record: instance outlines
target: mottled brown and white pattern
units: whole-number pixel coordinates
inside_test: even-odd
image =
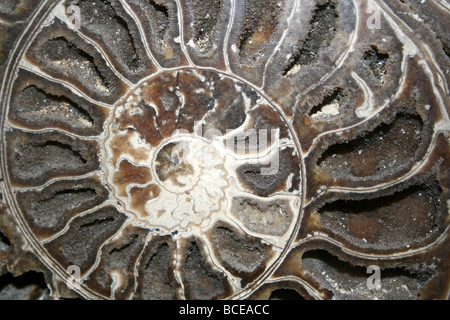
[[[18,276],[31,270],[44,273],[50,298],[79,297],[89,299],[263,299],[297,295],[307,299],[448,299],[450,287],[449,215],[450,197],[449,93],[450,69],[450,5],[444,0],[413,1],[387,0],[13,0],[0,3],[1,149],[0,274],[11,273]],[[368,287],[369,265],[381,268],[381,289]]]

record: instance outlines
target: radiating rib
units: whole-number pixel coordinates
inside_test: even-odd
[[[175,278],[177,282],[180,286],[180,290],[179,295],[180,299],[184,300],[186,299],[184,283],[183,282],[181,273],[181,268],[183,264],[182,258],[183,260],[183,258],[180,241],[175,241],[176,245],[175,254],[174,261],[175,259]]]
[[[343,132],[348,131],[352,129],[357,128],[361,126],[371,120],[375,118],[383,111],[389,106],[391,101],[386,101],[385,104],[377,108],[375,112],[371,114],[367,117],[363,119],[363,120],[349,126],[331,130],[323,132],[318,135],[314,138],[312,143],[308,150],[303,153],[305,157],[307,157],[320,141],[319,140],[323,137],[333,134],[338,134],[339,132]]]
[[[340,127],[336,129],[325,131],[316,136],[313,140],[307,151],[304,152],[304,156],[307,157],[320,141],[322,137],[332,134],[343,132],[362,125],[372,119],[378,115],[384,110],[389,107],[390,102],[396,101],[401,95],[405,87],[408,80],[409,70],[409,55],[404,53],[401,65],[402,74],[399,80],[398,88],[396,93],[388,99],[385,100],[385,104],[381,106],[377,106],[374,111],[372,115],[364,115],[366,116],[363,120],[345,127]],[[362,80],[362,79],[354,73],[353,77],[365,94],[365,105],[369,102],[371,94],[373,94],[371,90]],[[295,108],[293,117],[291,119],[290,123],[293,123],[295,116],[295,112],[300,109]]]
[[[439,106],[441,115],[445,122],[450,124],[450,116],[446,107],[450,104],[450,98],[449,91],[445,77],[441,69],[437,67],[434,59],[432,59],[433,56],[432,52],[428,45],[423,45],[424,50],[428,55],[429,59],[425,59],[426,62],[430,59],[435,63],[433,64],[435,71],[434,75],[428,63],[426,65],[425,72],[428,74],[432,84],[433,91],[435,95],[439,102]],[[442,92],[438,92],[440,91],[436,88],[439,86]],[[435,79],[436,76],[439,79]],[[450,130],[450,127],[447,129]]]
[[[203,245],[203,249],[207,252],[208,260],[209,264],[224,274],[225,274],[227,279],[234,289],[234,292],[238,292],[240,285],[241,280],[230,273],[226,268],[221,265],[219,261],[217,256],[214,254],[214,250],[210,241],[205,234],[201,234],[202,243]]]
[[[125,0],[119,0],[119,1],[126,12],[127,14],[131,16],[136,23],[138,29],[143,43],[145,48],[146,54],[159,70],[165,70],[157,60],[153,54],[152,52],[143,28],[141,24],[134,11],[133,11]]]
[[[135,294],[136,294],[138,287],[138,276],[139,278],[138,267],[142,261],[143,255],[143,254],[149,243],[153,238],[153,236],[151,232],[149,232],[146,237],[144,244],[141,251],[138,255],[135,262],[133,274],[134,274],[134,281],[135,281],[134,285],[134,289],[130,297],[130,300],[133,300]]]
[[[226,218],[223,216],[222,220],[242,230],[246,234],[254,238],[260,239],[265,242],[270,244],[272,246],[277,248],[281,250],[285,247],[289,237],[289,233],[291,230],[294,223],[291,224],[291,226],[284,236],[285,237],[267,235],[255,232],[250,230],[243,225],[241,221],[229,214]]]
[[[389,188],[403,183],[417,175],[423,171],[425,167],[429,164],[429,161],[434,151],[436,151],[437,146],[436,141],[440,135],[448,133],[447,131],[436,131],[433,135],[433,137],[428,149],[424,157],[411,168],[407,173],[402,176],[397,178],[394,180],[382,183],[367,187],[362,186],[356,187],[329,187],[325,193],[321,194],[323,197],[327,192],[350,193],[361,193],[361,194],[384,190]],[[304,206],[308,206],[312,201],[312,198],[311,201]]]
[[[223,54],[227,73],[231,73],[230,64],[228,53],[229,39],[231,31],[233,26],[235,13],[236,5],[236,0],[230,0],[231,2],[231,6],[230,19],[228,23],[223,45]]]
[[[430,0],[437,4],[440,8],[448,13],[450,13],[450,5],[447,1],[443,0]]]
[[[356,22],[355,24],[356,28],[351,33],[351,38],[348,46],[339,58],[334,66],[332,70],[331,70],[318,81],[307,88],[297,95],[296,94],[294,106],[299,100],[306,95],[315,88],[319,86],[324,84],[324,82],[333,76],[344,64],[347,59],[350,55],[355,49],[360,31],[362,29],[366,27],[364,23],[361,23],[360,16],[356,14]],[[360,10],[360,2],[356,0],[353,0],[353,4],[355,8],[356,13]]]
[[[448,93],[448,89],[441,85],[441,83],[445,83],[445,77],[442,76],[442,71],[436,67],[437,64],[431,51],[429,47],[421,43],[419,44],[409,39],[414,39],[413,35],[415,31],[410,28],[407,24],[400,19],[393,13],[391,9],[387,7],[384,3],[379,3],[378,0],[372,0],[377,2],[380,7],[382,7],[383,11],[388,12],[385,17],[388,21],[397,35],[399,39],[408,39],[403,41],[407,41],[404,46],[412,45],[414,49],[412,49],[415,54],[419,54],[423,58],[425,66],[426,66],[425,71],[428,74],[433,85],[433,91],[441,103],[439,105],[441,109],[441,113],[444,118],[448,121],[449,117],[445,104],[442,99],[442,96],[448,97]],[[435,67],[440,75],[441,79],[437,81],[443,91],[447,93],[447,94],[442,95],[437,91],[436,87],[436,81],[430,67],[430,60]],[[423,53],[427,53],[428,57],[423,57]],[[399,27],[401,25],[403,29]]]
[[[179,33],[181,49],[188,61],[190,67],[196,67],[191,58],[186,47],[184,36],[184,14],[180,0],[175,0],[177,6],[179,22],[179,27],[180,32]]]
[[[69,29],[78,34],[78,36],[82,39],[87,43],[93,46],[99,53],[107,65],[119,79],[127,85],[132,87],[133,83],[117,70],[114,65],[111,61],[106,53],[98,43],[93,39],[92,39],[82,32],[80,28],[74,27],[67,17],[65,13],[66,9],[62,3],[56,6],[52,12],[59,11],[58,18],[63,21]]]
[[[331,236],[323,231],[317,232],[313,232],[312,234],[308,234],[307,237],[293,244],[293,248],[295,248],[304,245],[309,242],[314,241],[321,240],[331,244],[336,247],[341,251],[351,256],[368,260],[376,261],[377,260],[383,260],[387,261],[405,258],[421,254],[444,242],[448,238],[448,234],[450,230],[450,226],[447,227],[438,238],[429,244],[425,246],[414,249],[400,250],[396,250],[399,252],[386,254],[368,253],[361,251],[357,251],[353,249],[348,248],[347,245],[335,239]]]
[[[73,85],[64,80],[58,79],[51,76],[41,69],[24,59],[20,63],[18,67],[35,74],[51,82],[60,84],[80,97],[90,102],[95,105],[95,104],[109,109],[113,107],[113,105],[107,104],[103,102],[99,101],[93,99]]]
[[[115,240],[115,238],[123,232],[125,228],[131,224],[133,222],[130,220],[128,221],[127,221],[120,227],[118,231],[109,238],[99,247],[97,252],[95,261],[91,267],[84,273],[82,279],[81,277],[81,281],[83,281],[89,277],[92,273],[98,266],[100,262],[103,247],[108,244]],[[70,223],[69,221],[68,226]]]
[[[283,281],[292,281],[299,284],[307,290],[308,294],[309,294],[314,298],[318,300],[322,300],[325,299],[325,295],[313,286],[307,281],[299,277],[292,275],[290,276],[285,276],[281,278],[273,278],[266,281],[267,284],[280,282]]]
[[[77,180],[86,178],[97,177],[101,175],[103,171],[99,170],[97,170],[86,174],[80,175],[76,175],[64,177],[56,177],[49,180],[43,184],[39,186],[21,187],[12,187],[13,190],[22,191],[40,191],[45,188],[54,183],[60,181],[73,180]]]
[[[24,132],[31,133],[44,133],[57,132],[68,136],[74,138],[81,140],[88,141],[96,141],[104,135],[104,133],[98,134],[100,135],[85,136],[79,135],[75,133],[70,132],[64,129],[53,127],[49,127],[41,129],[32,129],[16,124],[12,123],[14,122],[9,122],[7,127],[6,125],[5,128],[12,128],[20,130]]]
[[[106,53],[98,43],[94,40],[85,35],[81,30],[82,29],[75,29],[75,30],[80,37],[81,38],[87,43],[91,45],[98,51],[100,55],[107,65],[119,79],[129,87],[132,87],[137,84],[131,82],[130,80],[126,78],[123,74],[119,72],[111,61]]]
[[[68,221],[65,227],[61,230],[55,234],[43,240],[39,241],[40,245],[44,245],[56,239],[67,232],[69,229],[71,224],[74,219],[88,215],[100,209],[110,206],[115,206],[117,202],[118,201],[112,200],[108,200],[94,207],[79,213],[74,216],[70,219]],[[100,249],[99,252],[101,251]]]
[[[420,55],[423,59],[426,67],[424,70],[428,74],[431,81],[433,85],[433,91],[441,103],[439,105],[441,109],[441,113],[444,118],[449,122],[449,116],[442,97],[448,97],[448,92],[448,88],[440,84],[446,83],[445,78],[442,74],[441,68],[435,67],[438,65],[429,47],[423,43],[419,43],[409,40],[405,45],[412,44],[413,48],[413,52]],[[378,3],[379,6],[383,8],[384,11],[390,13],[385,15],[386,18],[400,39],[414,39],[413,35],[414,31],[405,23],[394,14],[391,9],[384,4]],[[431,61],[441,78],[437,82],[432,71],[431,72],[430,62]],[[446,94],[442,95],[438,92],[436,87],[436,81],[442,89]],[[426,52],[427,57],[422,56]],[[401,24],[404,29],[399,28]],[[406,29],[408,31],[402,31]],[[448,104],[448,98],[447,99]]]
[[[294,18],[296,12],[297,14],[297,8],[301,7],[300,6],[300,2],[303,0],[296,0],[294,4],[294,6],[290,15],[287,20],[287,26],[285,30],[283,32],[277,44],[269,58],[266,62],[263,70],[263,79],[261,87],[258,89],[262,90],[266,87],[267,70],[272,60],[276,54],[278,54],[279,50],[281,46],[285,40],[287,34],[290,30],[292,26],[292,21]]]

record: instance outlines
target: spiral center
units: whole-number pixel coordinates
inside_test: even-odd
[[[198,182],[202,174],[208,171],[213,171],[218,159],[216,153],[218,153],[214,148],[211,143],[193,135],[183,138],[178,138],[172,139],[159,150],[153,163],[154,171],[162,187],[172,192],[188,192],[193,189]]]
[[[153,163],[153,171],[157,179],[157,183],[163,191],[158,199],[150,203],[153,213],[151,220],[155,225],[165,224],[171,229],[177,225],[184,229],[189,225],[206,226],[212,215],[220,210],[225,196],[223,189],[227,186],[227,176],[219,153],[212,143],[194,135],[189,135],[181,138],[170,139],[168,143],[163,145],[157,152]]]
[[[223,143],[199,134],[198,129],[202,130],[202,119],[207,116],[212,109],[225,106],[216,96],[217,86],[227,84],[227,90],[233,82],[213,74],[208,79],[202,74],[194,70],[163,73],[142,83],[127,94],[116,106],[110,121],[105,142],[105,156],[106,180],[125,209],[138,223],[142,222],[153,228],[158,228],[167,232],[188,232],[196,228],[204,228],[208,226],[214,214],[224,210],[227,205],[225,190],[228,185],[228,174],[225,168],[225,157],[221,155],[223,151]]]
[[[300,174],[296,147],[288,127],[276,109],[252,88],[238,80],[210,71],[187,69],[160,73],[147,79],[131,90],[117,104],[109,120],[102,157],[104,172],[103,181],[110,186],[114,196],[128,215],[136,224],[159,230],[164,234],[174,233],[188,236],[192,233],[202,234],[217,221],[232,219],[234,198],[250,197],[264,203],[272,200],[264,199],[273,194],[289,194],[296,195],[299,189]]]

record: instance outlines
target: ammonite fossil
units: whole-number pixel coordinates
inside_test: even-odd
[[[450,5],[444,0],[68,0],[9,0],[0,2],[1,158],[0,272],[11,279],[34,272],[43,275],[45,291],[36,286],[26,292],[30,298],[141,299],[262,299],[299,296],[308,299],[449,299],[449,219],[450,155],[449,151]],[[0,291],[4,296],[11,287],[3,286]]]

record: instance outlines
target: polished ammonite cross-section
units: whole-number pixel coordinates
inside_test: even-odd
[[[292,205],[292,212],[298,211],[300,192],[299,164],[295,157],[296,147],[288,128],[278,111],[249,85],[215,72],[186,69],[158,74],[144,80],[121,99],[113,111],[105,138],[103,159],[105,171],[104,179],[112,188],[117,199],[122,202],[126,211],[136,219],[152,228],[158,228],[168,233],[176,231],[185,236],[194,230],[201,233],[211,223],[229,215],[232,219],[233,199],[246,196],[256,202],[268,202],[257,193],[283,194],[286,199],[286,208]],[[259,181],[264,181],[269,190],[260,188]],[[283,161],[280,168],[280,154],[290,162]],[[273,223],[273,228],[284,228]]]
[[[184,0],[13,0],[0,3],[0,294],[13,291],[1,287],[3,276],[34,275],[42,281],[38,291],[52,298],[77,297],[92,299],[228,299],[294,297],[321,299],[449,298],[450,116],[449,4],[442,0]],[[379,285],[369,282],[381,276]]]

